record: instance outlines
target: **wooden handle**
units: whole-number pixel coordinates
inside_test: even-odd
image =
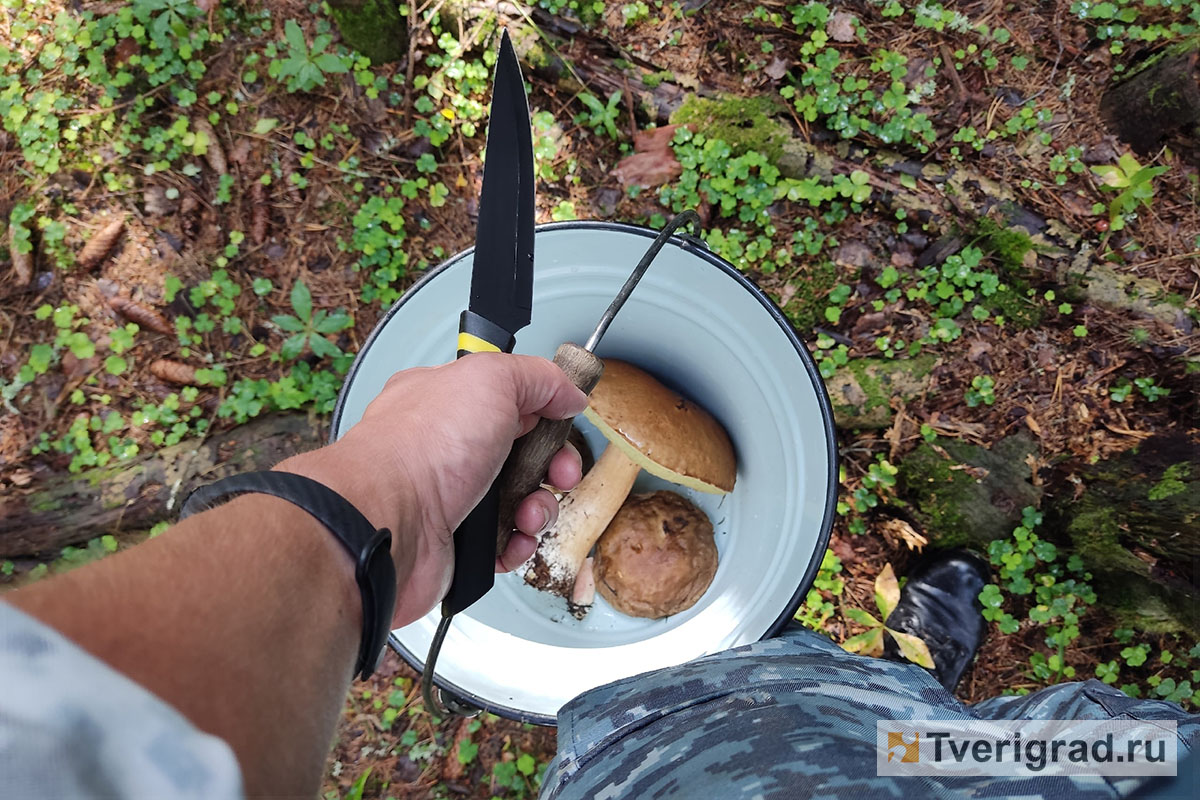
[[[517,505],[527,496],[537,489],[544,479],[552,457],[563,447],[574,419],[554,420],[542,418],[530,433],[515,442],[513,449],[498,478],[500,488],[497,554],[502,554],[515,527],[514,521]],[[553,360],[577,387],[589,395],[601,377],[604,367],[602,360],[582,347],[572,343],[564,343],[558,349]]]

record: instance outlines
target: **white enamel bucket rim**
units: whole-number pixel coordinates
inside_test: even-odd
[[[835,516],[838,467],[832,409],[828,396],[813,359],[791,324],[770,298],[734,267],[708,250],[702,242],[689,236],[672,237],[660,258],[671,248],[683,251],[728,276],[755,299],[790,344],[808,377],[820,414],[820,420],[813,420],[812,426],[820,431],[825,443],[827,469],[822,516],[814,546],[802,575],[788,601],[762,633],[751,641],[776,635],[790,621],[811,586],[826,549]],[[371,348],[391,321],[424,288],[453,266],[474,256],[471,247],[451,257],[430,270],[399,299],[379,321],[357,356],[338,397],[331,428],[331,441],[339,437],[348,397]],[[456,628],[466,627],[468,640],[486,626],[460,614],[451,629],[435,681],[444,690],[488,711],[516,720],[546,725],[554,725],[554,716],[546,710],[523,708],[493,697],[486,697],[439,674],[445,659],[452,657],[452,642]],[[576,221],[538,226],[536,241],[545,239],[544,234],[558,234],[569,231],[614,233],[644,238],[646,246],[657,235],[657,231],[639,226],[612,222]],[[430,628],[436,621],[437,609],[413,626],[392,632],[388,643],[416,670],[422,669],[428,637],[411,643],[420,651],[416,653],[404,640],[409,629],[426,622]],[[487,635],[530,648],[532,656],[557,649],[507,635],[492,628],[486,628]],[[640,642],[607,649],[624,653]],[[459,309],[447,309],[447,316],[456,319]],[[594,684],[599,685],[623,676],[613,675]]]

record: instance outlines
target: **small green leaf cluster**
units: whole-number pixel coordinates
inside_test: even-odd
[[[803,224],[792,247],[780,246],[774,241],[778,231],[769,208],[781,201],[804,202],[811,208],[826,207],[822,220],[829,224],[840,222],[849,210],[860,211],[871,196],[868,174],[857,170],[848,175],[835,175],[828,181],[813,177],[798,180],[784,177],[766,154],[753,150],[737,155],[727,142],[680,128],[671,140],[675,155],[684,170],[677,181],[659,188],[659,203],[676,212],[710,202],[717,216],[745,224],[726,229],[711,227],[703,235],[712,250],[743,270],[756,269],[764,273],[773,273],[779,266],[791,264],[797,256],[810,255],[827,241],[825,236],[817,232],[816,222]]]
[[[538,5],[552,14],[573,17],[588,27],[595,26],[602,18],[605,8],[604,0],[538,0]]]
[[[581,93],[578,98],[587,109],[575,117],[575,122],[588,128],[597,134],[605,133],[614,140],[618,140],[620,135],[617,125],[619,121],[620,107],[622,96],[621,91],[615,91],[610,94],[606,102],[587,92]]]
[[[839,367],[844,366],[849,363],[849,348],[844,344],[837,344],[833,338],[823,333],[818,333],[816,344],[817,349],[813,352],[813,356],[817,363],[821,376],[827,380],[833,377]]]
[[[814,631],[823,632],[825,624],[836,612],[836,603],[843,593],[845,583],[841,575],[843,568],[842,562],[834,553],[832,549],[827,549],[823,557],[814,581],[807,594],[805,600],[798,609],[794,617],[797,622]]]
[[[284,340],[280,352],[281,358],[286,361],[297,359],[307,348],[320,358],[344,356],[341,349],[325,336],[339,332],[354,325],[351,316],[341,308],[331,313],[323,309],[314,312],[310,290],[299,279],[293,286],[289,296],[295,315],[274,315],[271,321],[282,331],[291,335]]]
[[[899,470],[883,454],[877,454],[875,460],[868,467],[866,473],[853,482],[848,480],[846,469],[844,465],[840,468],[841,483],[848,491],[849,500],[839,500],[837,504],[838,515],[849,516],[848,528],[852,534],[864,534],[866,530],[865,516],[891,497]]]
[[[1135,377],[1131,382],[1127,377],[1118,378],[1109,388],[1109,395],[1112,402],[1123,403],[1128,399],[1134,388],[1149,402],[1156,402],[1170,394],[1170,389],[1157,385],[1156,379],[1152,376]]]
[[[285,21],[284,33],[285,39],[277,51],[273,45],[266,54],[272,58],[268,68],[268,75],[284,83],[289,92],[308,91],[326,85],[326,74],[346,73],[354,63],[354,58],[327,51],[333,39],[332,34],[322,33],[315,36],[310,47],[306,41],[303,32],[295,20],[289,19]],[[274,59],[276,52],[280,57]]]
[[[356,210],[351,220],[353,228],[349,242],[339,240],[339,248],[358,254],[354,267],[355,271],[370,270],[370,278],[363,286],[361,294],[364,303],[379,302],[386,306],[394,302],[401,295],[397,283],[407,274],[408,256],[403,246],[407,236],[404,213],[405,197],[415,197],[420,183],[428,184],[428,179],[420,178],[404,188],[402,196],[372,196]]]
[[[1150,43],[1192,35],[1200,31],[1200,8],[1191,0],[1106,0],[1102,2],[1091,0],[1074,0],[1070,6],[1070,13],[1092,25],[1095,39],[1109,42],[1109,51],[1115,55],[1122,53],[1127,45],[1138,42]]]
[[[548,764],[539,764],[532,754],[519,752],[510,760],[497,760],[492,767],[492,779],[495,785],[506,792],[508,796],[518,800],[535,797],[540,787],[543,775]]]
[[[1117,193],[1108,203],[1110,229],[1114,231],[1122,230],[1130,219],[1134,218],[1139,206],[1150,207],[1153,201],[1154,193],[1153,179],[1169,170],[1167,166],[1156,167],[1142,166],[1133,155],[1127,153],[1120,157],[1117,165],[1107,165],[1093,166],[1092,171],[1102,180],[1101,189]]]
[[[995,382],[991,375],[978,375],[973,377],[970,386],[965,393],[965,399],[967,406],[973,408],[983,404],[990,406],[994,404],[995,399],[994,390]]]
[[[1075,677],[1075,668],[1065,663],[1066,650],[1080,635],[1079,620],[1096,601],[1096,594],[1088,582],[1092,579],[1077,554],[1061,561],[1056,545],[1037,536],[1036,529],[1043,521],[1043,515],[1033,507],[1026,507],[1022,513],[1022,524],[1015,528],[1010,539],[993,541],[988,547],[988,556],[1000,581],[985,587],[979,596],[985,620],[994,621],[1002,634],[1016,633],[1023,625],[1036,627],[1045,633],[1044,641],[1050,653],[1036,652],[1030,657],[1029,677],[1042,682],[1054,682]]]

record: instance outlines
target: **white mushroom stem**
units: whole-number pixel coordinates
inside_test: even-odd
[[[576,579],[590,551],[626,499],[641,468],[631,460],[617,447],[610,445],[574,490],[569,493],[561,503],[557,522],[543,537],[525,575],[526,581],[537,588],[554,593],[570,601],[573,596]]]
[[[593,604],[596,591],[594,567],[594,558],[589,556],[584,561],[577,575],[569,605],[570,610],[576,618],[581,619],[585,616]]]

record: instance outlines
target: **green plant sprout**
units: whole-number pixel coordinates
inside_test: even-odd
[[[579,95],[579,99],[587,107],[587,111],[580,114],[575,118],[576,123],[585,125],[598,134],[602,131],[615,140],[620,138],[617,123],[619,116],[619,104],[621,100],[621,95],[620,91],[614,91],[609,97],[606,104],[594,96],[586,92]]]
[[[274,315],[271,320],[279,329],[292,335],[286,338],[279,353],[283,359],[289,361],[301,356],[307,345],[318,357],[333,357],[343,355],[342,350],[326,338],[326,334],[336,333],[352,326],[352,318],[342,309],[330,313],[324,310],[313,312],[311,293],[303,281],[297,280],[289,296],[295,315]]]
[[[350,70],[344,57],[326,51],[333,38],[330,34],[319,34],[314,37],[312,47],[308,46],[299,25],[292,19],[288,19],[284,27],[286,50],[284,57],[271,60],[268,70],[270,77],[284,81],[289,92],[308,91],[326,84],[326,73],[344,73]]]
[[[1118,192],[1108,203],[1110,229],[1114,231],[1122,230],[1128,220],[1140,206],[1150,207],[1154,196],[1153,179],[1168,171],[1168,167],[1156,167],[1142,166],[1132,154],[1123,154],[1118,161],[1118,165],[1105,165],[1093,166],[1092,170],[1102,181],[1101,190]]]

